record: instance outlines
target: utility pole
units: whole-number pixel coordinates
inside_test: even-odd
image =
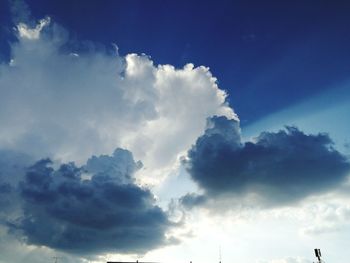
[[[314,249],[315,255],[318,260],[317,263],[322,263],[323,260],[321,260],[321,253],[320,249],[316,249],[318,248]]]

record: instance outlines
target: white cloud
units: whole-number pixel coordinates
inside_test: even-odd
[[[141,160],[145,167],[139,176],[146,176],[154,182],[163,177],[176,165],[176,161],[204,131],[207,116],[222,115],[232,118],[237,118],[231,108],[225,103],[226,93],[218,88],[215,78],[207,67],[194,67],[191,63],[178,70],[170,65],[155,65],[149,56],[132,54],[124,56],[112,55],[99,51],[85,53],[75,50],[61,51],[61,46],[67,43],[65,37],[67,33],[54,24],[44,30],[48,20],[43,20],[34,28],[30,28],[24,24],[18,28],[19,41],[12,45],[12,58],[11,65],[0,65],[0,149],[11,149],[26,153],[36,158],[48,156],[65,161],[74,160],[81,164],[92,154],[111,154],[117,146],[126,148],[133,152],[136,160]],[[156,251],[147,258],[152,260],[165,256],[176,259],[187,260],[194,258],[194,262],[213,262],[217,257],[216,247],[220,241],[228,245],[226,258],[242,259],[247,258],[252,262],[267,249],[270,256],[281,257],[280,253],[295,255],[313,255],[311,250],[307,247],[307,253],[293,253],[293,246],[304,247],[311,246],[319,239],[311,237],[313,242],[309,242],[309,236],[299,237],[297,232],[301,227],[304,231],[312,224],[320,228],[326,224],[332,224],[341,227],[349,221],[349,208],[315,208],[314,203],[308,200],[297,208],[289,208],[284,210],[260,212],[248,210],[240,211],[239,203],[233,214],[218,215],[219,219],[208,215],[201,217],[196,217],[185,226],[200,238],[194,237],[184,245]],[[20,262],[23,258],[36,262],[49,260],[56,252],[36,247],[27,247],[3,234],[0,250],[0,262]],[[310,262],[299,257],[262,262],[277,263],[303,263]],[[203,249],[211,252],[210,260],[202,253]],[[257,249],[256,255],[249,255],[252,247]],[[67,259],[66,262],[80,262],[80,259]],[[331,220],[333,213],[338,215],[337,219]],[[175,188],[171,180],[168,188]],[[125,260],[130,260],[130,256],[125,255]],[[10,245],[14,246],[13,250],[8,249]],[[343,204],[348,201],[338,201]],[[168,189],[161,189],[168,193]]]
[[[27,26],[27,25],[23,23],[19,23],[17,27],[18,33],[19,31],[19,36],[24,39],[26,38],[31,40],[38,39],[42,30],[45,26],[49,25],[50,21],[50,18],[48,17],[45,18],[40,20],[36,27],[35,28],[31,28]]]
[[[18,26],[18,42],[12,45],[12,59],[10,65],[0,64],[0,124],[2,128],[0,132],[0,147],[25,152],[38,158],[49,156],[63,161],[72,160],[82,163],[92,154],[110,153],[118,146],[131,150],[137,159],[141,159],[145,167],[142,173],[153,179],[163,177],[169,172],[176,162],[178,157],[186,151],[199,135],[203,133],[207,117],[214,115],[224,115],[230,118],[237,118],[233,111],[225,102],[227,94],[217,86],[216,79],[205,66],[195,67],[191,64],[187,64],[181,69],[177,69],[170,65],[155,65],[151,59],[145,55],[129,54],[124,57],[96,50],[79,54],[76,50],[62,51],[61,47],[67,43],[67,33],[55,24],[49,26],[50,18],[45,18],[33,29],[24,24]]]
[[[31,160],[48,157],[61,161],[74,161],[82,165],[91,155],[110,154],[118,147],[128,148],[137,160],[141,160],[144,166],[139,175],[141,182],[157,184],[171,172],[178,168],[178,158],[183,155],[204,131],[207,118],[216,115],[223,115],[229,118],[238,118],[225,101],[228,94],[217,86],[216,79],[207,67],[188,64],[179,69],[169,65],[155,65],[149,56],[128,53],[125,57],[103,51],[95,50],[88,52],[81,52],[67,48],[68,42],[68,33],[57,25],[50,23],[50,18],[44,18],[34,28],[22,23],[17,26],[18,41],[11,46],[11,60],[9,64],[0,64],[0,150],[13,153]],[[39,262],[49,260],[58,253],[45,247],[27,246],[4,232],[0,244],[0,262],[21,262],[25,257],[30,262]],[[60,254],[64,258],[62,262],[82,262],[82,259]],[[9,176],[3,179],[9,182]],[[18,181],[18,176],[12,179]]]

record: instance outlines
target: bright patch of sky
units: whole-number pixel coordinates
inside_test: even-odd
[[[268,130],[273,131],[280,129],[284,125],[290,125],[298,127],[309,133],[313,133],[322,132],[329,133],[338,148],[345,152],[349,152],[349,141],[350,125],[348,119],[350,112],[350,106],[349,102],[350,98],[350,84],[347,82],[343,83],[340,83],[336,86],[309,99],[307,99],[295,105],[269,115],[254,123],[244,128],[243,134],[246,139],[256,136],[259,132]]]

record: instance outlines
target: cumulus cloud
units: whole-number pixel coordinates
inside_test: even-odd
[[[82,48],[83,44],[72,41],[69,37],[69,33],[46,17],[33,27],[27,24],[20,23],[17,28],[18,42],[11,44],[11,63],[0,65],[0,124],[2,128],[0,132],[0,148],[12,149],[32,155],[38,159],[47,156],[54,159],[84,163],[91,155],[110,153],[117,147],[129,149],[137,159],[141,159],[145,166],[144,179],[149,175],[155,182],[173,166],[179,156],[184,153],[204,130],[207,118],[214,115],[223,115],[229,118],[236,118],[234,112],[226,103],[227,94],[218,88],[216,79],[205,66],[194,67],[191,63],[179,69],[169,65],[155,65],[149,56],[144,55],[130,54],[122,56],[101,48]]]
[[[135,185],[133,176],[136,170],[140,168],[140,163],[134,161],[130,152],[118,148],[112,156],[95,156],[88,160],[86,165],[79,167],[72,163],[61,164],[56,169],[50,159],[42,159],[27,169],[24,180],[19,183],[19,187],[15,189],[21,202],[21,210],[17,216],[10,218],[3,214],[2,218],[11,233],[19,237],[28,244],[47,247],[81,255],[92,254],[100,254],[105,252],[136,253],[143,253],[153,248],[161,246],[171,242],[164,236],[172,224],[163,210],[155,204],[155,199],[149,190]],[[10,190],[7,185],[1,185],[2,195],[10,194]],[[91,179],[84,179],[83,174],[91,174]]]
[[[129,54],[122,56],[101,46],[73,41],[66,30],[47,17],[35,23],[31,20],[29,8],[19,0],[12,4],[13,22],[18,25],[15,30],[17,40],[11,43],[11,61],[0,63],[0,199],[1,229],[7,228],[11,230],[6,236],[6,240],[16,237],[19,241],[37,248],[42,246],[78,254],[112,251],[142,253],[170,242],[165,235],[172,224],[163,210],[156,205],[156,201],[149,189],[140,186],[149,183],[158,184],[178,164],[177,160],[204,131],[207,118],[214,115],[223,115],[230,119],[238,119],[226,102],[227,93],[217,87],[217,81],[207,67],[188,64],[181,68],[176,68],[170,65],[155,65],[148,55]],[[22,252],[30,247],[16,244]],[[118,149],[114,151],[118,146],[131,151]],[[142,162],[135,162],[133,156]]]
[[[229,194],[229,198],[247,196],[267,205],[280,205],[295,202],[308,196],[329,190],[343,182],[350,171],[350,163],[346,157],[333,148],[332,142],[327,134],[308,135],[294,127],[288,127],[277,132],[262,132],[253,142],[241,142],[239,123],[235,120],[229,120],[224,117],[214,117],[209,120],[208,127],[203,136],[199,137],[188,153],[188,157],[184,162],[192,178],[205,192],[203,197],[192,195],[185,196],[182,200],[186,204],[192,204],[199,200],[218,198]]]

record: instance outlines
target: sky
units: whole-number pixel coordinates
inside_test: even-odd
[[[119,261],[169,262],[310,263],[316,260],[312,250],[319,247],[326,262],[345,263],[350,254],[345,248],[350,236],[350,125],[348,118],[350,111],[350,62],[349,3],[343,1],[96,1],[0,0],[0,262],[54,262],[73,263]]]

